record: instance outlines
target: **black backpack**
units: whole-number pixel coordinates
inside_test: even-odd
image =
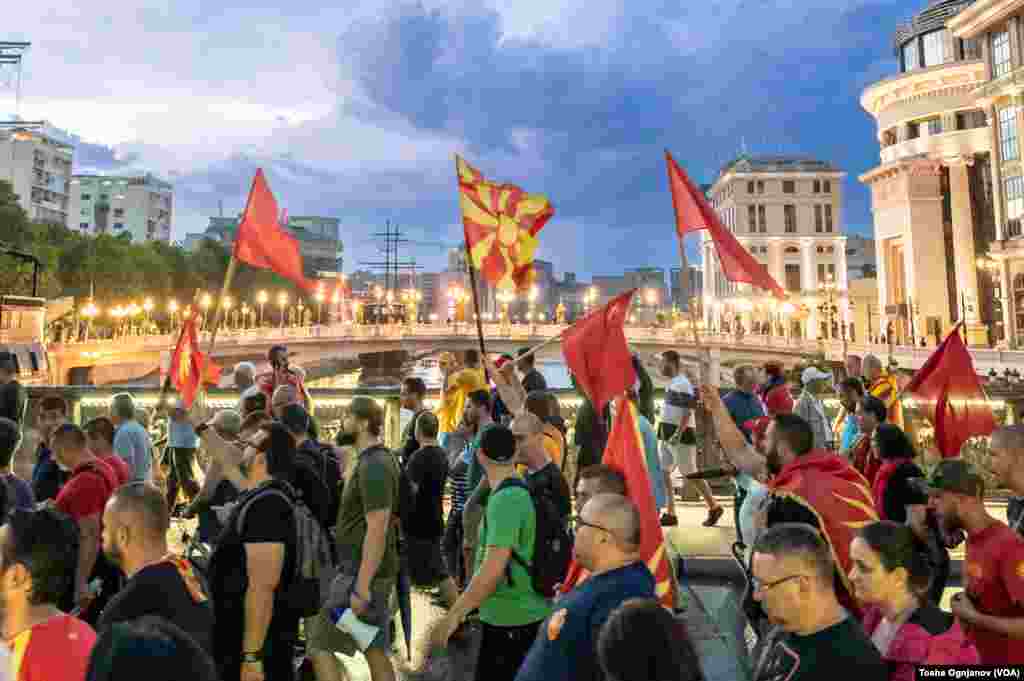
[[[528,491],[535,510],[536,520],[535,539],[532,564],[527,562],[516,551],[512,551],[511,558],[527,570],[530,575],[533,589],[546,598],[553,598],[559,585],[565,580],[572,557],[573,538],[568,528],[568,518],[564,518],[560,513],[556,502],[546,488],[537,488],[517,477],[505,479],[491,494],[492,497],[503,489],[513,487],[520,487]],[[507,569],[508,580],[512,581],[511,570]],[[486,524],[486,513],[483,520]]]
[[[296,450],[295,463],[295,485],[302,494],[305,503],[326,529],[336,525],[341,502],[341,492],[343,483],[338,458],[334,450],[330,445],[309,440]]]

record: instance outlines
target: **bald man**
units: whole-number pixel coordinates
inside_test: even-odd
[[[1024,537],[1024,425],[1018,424],[999,428],[991,435],[989,468],[997,479],[999,485],[1009,490],[1011,494],[1007,507],[1007,520],[1009,527]]]
[[[556,603],[556,609],[542,625],[541,634],[536,639],[516,677],[516,681],[597,681],[603,678],[596,660],[596,634],[614,609],[627,600],[634,598],[655,599],[655,579],[639,556],[641,534],[639,513],[631,501],[622,495],[599,494],[588,500],[577,518],[574,551],[576,559],[591,575]]]
[[[187,633],[209,653],[213,654],[213,634],[214,616],[212,606],[189,562],[169,552],[166,539],[170,523],[169,513],[164,497],[157,488],[147,483],[133,482],[119,488],[107,503],[104,513],[103,550],[108,559],[123,570],[128,580],[124,587],[106,606],[98,623],[97,632],[101,633],[115,623],[129,621],[148,615],[154,615],[170,621]]]

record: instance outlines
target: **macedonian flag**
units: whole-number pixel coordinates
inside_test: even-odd
[[[169,372],[170,380],[183,400],[186,410],[191,407],[203,384],[216,385],[220,378],[221,368],[199,350],[194,316],[185,319],[176,347],[172,355]]]
[[[491,285],[499,289],[527,291],[535,279],[533,261],[538,242],[537,235],[554,213],[553,207],[544,195],[526,193],[516,185],[491,183],[478,171],[460,157],[456,156],[456,162],[466,243],[472,266],[478,270]]]

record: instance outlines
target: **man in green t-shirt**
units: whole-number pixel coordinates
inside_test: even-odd
[[[536,514],[531,497],[515,470],[515,437],[507,427],[494,424],[482,432],[476,456],[483,469],[491,490],[480,527],[475,572],[467,589],[440,622],[434,633],[434,643],[442,648],[471,611],[478,609],[483,631],[475,675],[478,681],[513,681],[515,676],[536,636],[540,624],[551,612],[551,606],[545,598],[534,590],[529,572],[522,563],[533,564],[536,529]],[[512,559],[513,551],[520,560]]]
[[[347,605],[360,620],[379,628],[379,632],[364,653],[374,681],[392,681],[395,677],[389,654],[391,646],[390,597],[395,585],[399,567],[397,524],[394,519],[399,497],[399,468],[394,454],[382,444],[384,410],[370,397],[356,396],[343,419],[343,430],[356,434],[355,451],[360,452],[344,485],[336,529],[340,577],[337,583],[350,583],[346,602],[334,602],[332,592],[328,605],[332,607]],[[307,644],[318,681],[340,681],[344,678],[333,653],[339,652],[352,656],[357,649],[351,637],[336,626],[322,612],[306,621]]]

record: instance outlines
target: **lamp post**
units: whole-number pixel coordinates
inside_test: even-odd
[[[323,305],[325,298],[325,294],[322,287],[317,290],[315,297],[318,304],[317,325],[321,325],[323,316]]]
[[[178,327],[177,314],[179,309],[179,305],[175,299],[171,299],[168,303],[168,308],[170,323],[170,331],[173,332]]]
[[[81,314],[86,320],[86,325],[84,337],[84,341],[88,341],[91,328],[92,320],[101,313],[99,309],[95,304],[91,297],[82,310]]]
[[[249,303],[243,302],[241,309],[241,324],[244,330],[248,330],[249,326],[249,318],[251,311],[251,309],[248,304]]]
[[[144,301],[142,307],[145,314],[145,331],[148,335],[151,321],[151,313],[155,306],[154,302],[151,298],[147,297]]]
[[[297,304],[297,313],[296,326],[300,327],[305,326],[305,317],[304,319],[305,306],[304,301],[300,298]]]
[[[204,293],[201,298],[199,305],[203,312],[203,320],[200,331],[209,328],[208,315],[208,311],[212,303],[212,299],[209,293]]]
[[[257,302],[259,306],[258,315],[257,326],[262,326],[264,322],[264,309],[265,305],[268,300],[268,293],[264,290],[260,290],[257,295]]]
[[[140,330],[137,320],[138,316],[142,314],[142,308],[133,301],[128,307],[127,311],[128,317],[128,326],[130,335],[137,335]]]
[[[341,321],[340,294],[338,290],[334,290],[336,291],[332,294],[331,302],[335,310],[336,321]]]
[[[280,326],[282,330],[285,325],[286,312],[286,308],[288,301],[288,297],[287,293],[283,291],[279,293],[277,301],[280,308]]]
[[[832,275],[828,275],[826,281],[819,285],[819,292],[824,296],[824,300],[818,305],[818,310],[826,319],[826,328],[825,339],[834,339],[835,335],[833,328],[838,311],[838,308],[835,303],[836,285],[833,280]]]
[[[645,298],[647,305],[650,309],[652,327],[656,325],[657,317],[657,313],[658,295],[656,289],[648,288],[645,293]]]
[[[225,296],[221,302],[221,306],[224,312],[224,323],[228,331],[231,330],[230,317],[230,312],[233,305],[233,301],[230,296]]]

